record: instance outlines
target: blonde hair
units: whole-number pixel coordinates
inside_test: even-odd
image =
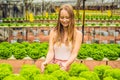
[[[60,13],[62,9],[63,11],[63,9],[67,11],[70,17],[70,22],[68,28],[67,26],[67,30],[68,36],[66,42],[65,43],[67,46],[69,42],[72,42],[73,44],[74,38],[74,32],[75,28],[74,24],[75,24],[74,20],[74,16],[73,7],[72,6],[68,4],[65,4],[61,6],[59,12],[57,26],[55,28],[56,35],[54,39],[54,40],[53,44],[54,43],[60,42],[58,43],[61,44],[63,40],[64,35],[64,31],[63,27],[60,22]]]

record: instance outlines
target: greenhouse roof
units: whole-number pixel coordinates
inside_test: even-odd
[[[76,4],[78,0],[26,0],[28,2],[30,2],[34,4],[39,4],[43,2],[55,3],[53,4],[57,6],[58,6],[62,4],[67,3],[74,5],[76,5]],[[106,5],[104,4],[108,5],[111,5],[113,3],[120,5],[120,0],[85,0],[85,5],[93,5],[91,6],[98,5]],[[20,2],[24,3],[25,1],[25,0],[0,0],[0,3],[13,2]],[[84,0],[80,0],[78,1],[82,1]],[[81,4],[82,6],[82,3]]]
[[[86,2],[86,5],[94,5],[92,6],[97,5],[101,5],[105,4],[108,5],[114,3],[112,2],[117,3],[119,4],[120,2],[120,0],[86,0],[85,4]],[[37,3],[37,4],[41,2],[52,2],[57,4],[53,4],[55,5],[59,5],[65,3],[69,3],[73,5],[76,5],[77,1],[78,0],[33,0],[33,3]],[[84,0],[79,0],[82,1]],[[81,4],[82,4],[82,3],[81,2]]]

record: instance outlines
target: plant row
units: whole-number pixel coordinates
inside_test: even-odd
[[[12,56],[14,56],[15,59],[22,59],[26,57],[30,57],[32,59],[38,59],[42,57],[45,57],[47,53],[48,49],[48,43],[35,43],[37,42],[33,43],[24,42],[20,43],[16,42],[17,43],[11,43],[13,44],[6,42],[2,42],[0,45],[0,59],[8,59]]]
[[[85,20],[120,20],[120,16],[118,15],[109,15],[111,16],[105,15],[100,15],[90,14],[92,15],[88,14],[90,15],[86,14],[85,16]],[[35,19],[33,20],[57,20],[58,16],[58,14],[48,14],[46,15],[40,15],[32,17]],[[8,21],[21,21],[28,20],[30,19],[24,18],[3,18],[3,22]],[[76,13],[75,15],[75,19],[81,19],[82,21],[82,14],[77,15]]]
[[[118,60],[116,59],[120,58],[120,45],[118,44],[82,44],[82,45],[79,51],[78,58],[79,59],[85,59],[89,57],[93,58],[93,60],[100,60],[98,61],[105,59],[103,58],[107,58],[109,60]]]
[[[56,23],[49,23],[45,22],[47,23],[36,23],[38,24],[34,23],[0,23],[0,27],[55,27],[56,25]],[[112,24],[108,22],[106,23],[98,22],[100,23],[85,23],[85,27],[89,27],[87,26],[92,27],[97,27],[95,26],[100,27],[112,27],[110,26],[115,27],[120,27],[120,23],[116,23]],[[76,23],[75,26],[78,27],[82,27],[82,23]]]
[[[27,57],[30,57],[32,59],[40,59],[42,57],[46,57],[46,55],[48,51],[48,46],[49,46],[48,42],[41,43],[35,42],[34,43],[24,42],[20,43],[16,42],[16,43],[3,42],[1,43],[0,44],[0,59],[8,59],[12,57],[10,56],[14,56],[15,59],[23,59]],[[86,59],[90,57],[91,58],[94,60],[100,60],[98,61],[105,59],[103,58],[107,58],[109,60],[116,60],[120,58],[120,45],[118,44],[82,44],[77,57],[79,59]]]
[[[86,65],[78,63],[72,63],[68,71],[61,70],[59,65],[55,64],[48,64],[45,68],[45,69],[44,73],[41,73],[41,69],[37,68],[36,65],[30,65],[26,64],[22,65],[22,66],[19,73],[17,75],[13,73],[12,67],[11,65],[6,63],[2,63],[1,65],[0,63],[0,80],[120,80],[120,69],[115,68],[111,68],[113,67],[107,65],[103,65],[95,66],[93,70],[94,71],[90,71],[88,67]]]

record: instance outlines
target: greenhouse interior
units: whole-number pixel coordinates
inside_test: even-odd
[[[55,80],[120,80],[120,0],[0,0],[0,80]],[[80,45],[80,48],[78,52],[77,59],[72,63],[71,64],[68,71],[64,70],[61,70],[60,66],[56,64],[49,64],[45,65],[45,69],[43,74],[40,65],[45,61],[47,54],[49,50],[50,31],[54,29],[57,25],[60,6],[64,4],[70,4],[73,8],[75,24],[75,26],[82,34],[82,41]]]

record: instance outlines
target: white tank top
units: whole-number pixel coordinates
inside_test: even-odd
[[[55,44],[54,47],[55,59],[66,60],[68,60],[71,54],[72,50],[72,45],[71,44],[68,46],[66,46],[66,45],[62,43],[60,46],[59,46]]]

